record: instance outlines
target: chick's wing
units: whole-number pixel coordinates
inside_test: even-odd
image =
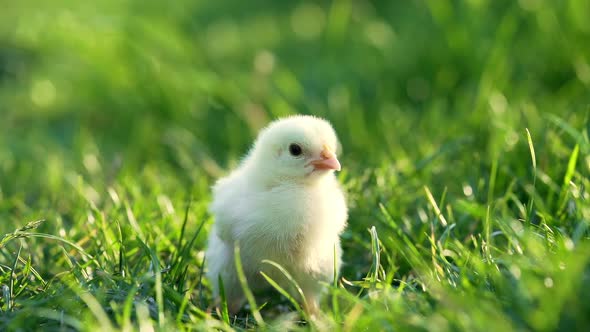
[[[210,213],[215,217],[215,229],[219,238],[227,243],[231,243],[235,240],[233,231],[237,223],[239,223],[243,214],[242,208],[248,195],[245,192],[245,186],[239,178],[229,176],[219,180],[213,188],[213,199],[209,209]]]

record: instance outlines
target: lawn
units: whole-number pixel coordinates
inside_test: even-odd
[[[383,331],[587,331],[590,327],[590,33],[590,2],[582,0],[546,1],[531,0],[399,1],[170,1],[108,0],[95,2],[63,0],[47,1],[23,0],[1,6],[0,21],[0,331],[152,331],[232,329]],[[297,113],[323,116],[334,125],[343,146],[339,179],[346,191],[350,213],[348,227],[342,237],[344,265],[339,279],[327,288],[319,320],[306,323],[285,297],[270,292],[232,318],[212,312],[211,285],[203,276],[204,248],[213,220],[207,210],[212,183],[238,164],[262,127],[275,118]]]

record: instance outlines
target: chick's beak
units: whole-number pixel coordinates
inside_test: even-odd
[[[315,170],[334,170],[339,171],[341,170],[341,166],[335,154],[328,148],[325,146],[320,155],[320,159],[312,160],[309,164],[313,165]]]

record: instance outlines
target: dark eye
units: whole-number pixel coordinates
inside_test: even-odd
[[[300,145],[293,143],[289,145],[289,151],[291,155],[296,156],[300,156],[302,153],[302,149]]]

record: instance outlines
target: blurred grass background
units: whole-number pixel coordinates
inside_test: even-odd
[[[401,1],[187,1],[162,2],[133,0],[90,2],[25,0],[1,6],[0,21],[0,234],[8,233],[32,220],[45,219],[38,231],[73,241],[94,255],[98,270],[121,269],[117,251],[126,246],[128,267],[138,275],[148,270],[136,239],[147,242],[163,261],[175,254],[187,203],[192,196],[188,225],[192,234],[204,220],[206,231],[210,222],[206,213],[210,184],[240,160],[262,126],[278,117],[301,112],[325,117],[335,126],[344,147],[342,181],[347,190],[351,209],[350,228],[344,235],[346,280],[359,280],[372,270],[370,226],[376,225],[386,256],[384,283],[397,285],[420,275],[417,261],[405,254],[401,232],[428,253],[435,229],[467,246],[476,238],[474,251],[490,259],[483,243],[496,231],[507,232],[502,225],[519,220],[535,234],[560,234],[575,243],[587,241],[589,212],[585,190],[590,165],[588,137],[590,101],[590,2],[582,0],[554,1],[531,0]],[[50,279],[74,269],[55,242],[29,239],[20,242],[41,277],[24,284],[20,299],[32,301],[29,307],[67,307],[39,278]],[[493,304],[513,328],[549,330],[588,324],[588,305],[576,304],[565,319],[557,309],[557,318],[542,324],[546,309],[533,319],[527,316],[537,306],[510,292],[517,286],[501,285],[493,290],[509,298]],[[424,303],[398,311],[401,326],[427,328],[413,322],[407,310],[432,318],[423,324],[448,319],[439,329],[473,329],[501,319],[482,309],[481,316],[449,318],[452,313],[419,307],[438,299],[435,294]],[[26,306],[4,299],[4,321],[9,328],[28,323]],[[575,251],[567,256],[582,266],[569,277],[579,281],[564,299],[588,285],[588,256]],[[192,249],[189,279],[197,281],[206,232],[201,232]],[[3,249],[3,271],[9,271],[19,246],[16,240]],[[443,227],[427,192],[431,192],[453,230]],[[92,291],[106,308],[118,312],[101,297],[110,286],[100,285]],[[465,307],[482,296],[477,286],[462,300]],[[498,253],[511,253],[513,242],[497,239]],[[385,322],[375,314],[375,320],[358,321],[358,328]],[[78,280],[83,289],[96,278],[93,273]],[[525,128],[530,130],[532,141],[528,144]],[[0,281],[8,285],[10,272]],[[537,152],[533,165],[530,148]],[[460,264],[460,254],[451,264]]]

